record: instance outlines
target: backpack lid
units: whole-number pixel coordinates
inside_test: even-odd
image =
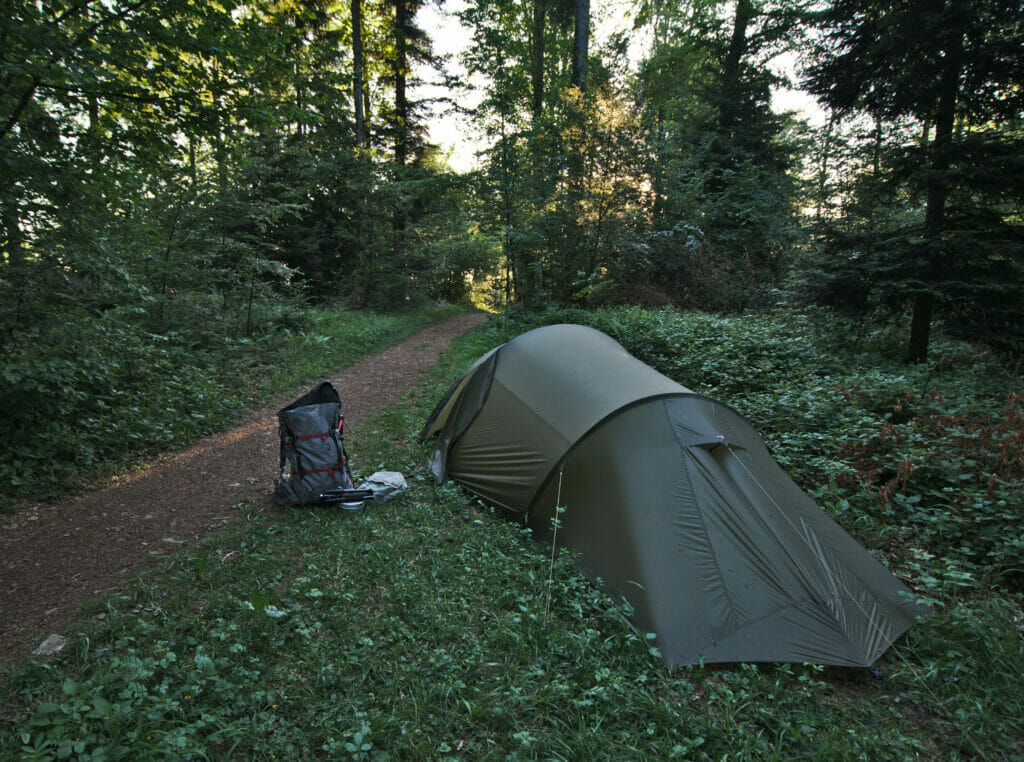
[[[325,380],[318,386],[293,402],[281,410],[279,414],[302,407],[313,405],[335,403],[340,404],[340,397],[334,386],[330,382]]]

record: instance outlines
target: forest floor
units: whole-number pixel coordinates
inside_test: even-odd
[[[49,504],[31,505],[0,525],[0,557],[3,565],[0,586],[0,670],[23,658],[48,635],[61,632],[83,603],[109,593],[132,575],[154,565],[162,556],[193,543],[210,531],[245,518],[239,507],[249,504],[271,506],[271,486],[278,464],[277,411],[308,389],[301,388],[255,412],[245,425],[203,439],[183,452],[167,456],[151,466],[114,478],[102,487]],[[431,327],[334,375],[331,380],[341,395],[348,447],[358,467],[359,425],[410,390],[421,372],[435,364],[441,351],[456,337],[476,326],[486,316],[474,312]]]

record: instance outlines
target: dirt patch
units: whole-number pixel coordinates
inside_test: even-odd
[[[270,503],[270,488],[276,473],[278,450],[276,411],[306,391],[303,387],[255,413],[249,422],[230,431],[199,440],[194,446],[145,470],[115,478],[101,488],[48,505],[36,505],[25,509],[0,526],[0,669],[23,659],[45,637],[62,629],[84,602],[111,592],[126,578],[153,565],[162,555],[193,543],[211,531],[241,518],[233,507],[247,497]],[[421,372],[435,364],[439,354],[453,339],[477,325],[485,316],[471,313],[426,329],[399,344],[364,360],[330,378],[341,395],[349,445],[358,453],[359,425],[410,390]]]

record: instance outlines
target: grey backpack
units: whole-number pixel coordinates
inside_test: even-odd
[[[331,382],[326,381],[278,412],[281,477],[275,480],[274,500],[281,506],[294,506],[325,502],[325,495],[346,493],[354,487],[342,438],[344,421],[341,415],[341,402],[338,394]],[[290,466],[290,474],[286,474],[286,466]]]

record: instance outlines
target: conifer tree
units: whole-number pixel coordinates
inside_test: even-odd
[[[933,314],[937,305],[969,304],[968,313],[996,304],[1008,305],[1005,287],[1021,283],[1021,216],[1011,210],[1024,196],[1019,173],[1006,171],[1022,154],[1021,115],[1024,111],[1024,20],[1019,3],[1006,0],[932,0],[894,3],[871,0],[838,0],[816,18],[823,34],[805,82],[811,91],[839,114],[866,112],[880,124],[912,119],[919,125],[923,138],[897,141],[888,166],[893,180],[924,199],[915,220],[897,229],[876,230],[854,244],[874,252],[887,292],[913,304],[907,360],[922,363],[927,356]],[[1003,319],[1020,320],[1004,310]]]

